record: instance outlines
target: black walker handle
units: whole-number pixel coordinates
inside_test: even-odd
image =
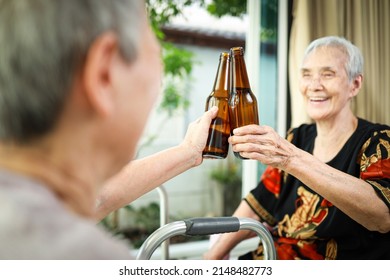
[[[216,234],[230,232],[234,232],[239,231],[240,227],[240,223],[238,218],[234,217],[218,217],[214,218],[193,218],[184,220],[185,226],[186,224],[186,229],[185,234],[191,236]]]

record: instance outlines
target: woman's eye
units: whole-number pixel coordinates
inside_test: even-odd
[[[321,75],[326,78],[330,78],[334,76],[334,73],[332,72],[326,72]]]

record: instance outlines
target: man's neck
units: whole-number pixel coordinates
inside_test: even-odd
[[[66,158],[57,158],[48,152],[40,151],[36,149],[29,148],[12,145],[6,145],[0,144],[0,167],[10,170],[35,179],[43,183],[48,188],[72,211],[81,216],[88,217],[93,217],[95,209],[95,195],[96,190],[94,184],[91,180],[86,179],[82,171],[82,166],[77,165],[77,162],[66,161]]]

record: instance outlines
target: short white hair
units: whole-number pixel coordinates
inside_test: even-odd
[[[349,80],[351,81],[359,75],[363,75],[363,63],[364,65],[363,57],[359,48],[357,47],[349,41],[342,37],[332,36],[324,37],[315,40],[310,43],[306,50],[304,54],[304,60],[313,51],[318,48],[325,47],[332,47],[337,48],[346,54],[347,61],[345,67]]]

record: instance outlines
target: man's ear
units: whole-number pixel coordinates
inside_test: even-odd
[[[112,84],[112,68],[115,62],[115,57],[118,52],[118,37],[113,33],[107,32],[98,37],[91,45],[87,54],[84,66],[82,70],[82,83],[84,87],[85,98],[86,98],[93,109],[99,114],[105,116],[111,113],[114,109],[114,92]]]

